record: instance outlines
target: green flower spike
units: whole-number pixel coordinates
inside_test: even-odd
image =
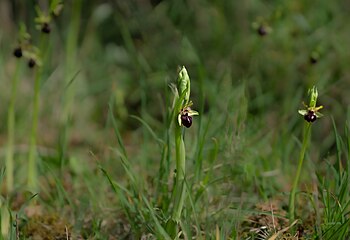
[[[177,82],[178,86],[177,85],[180,97],[183,96],[183,105],[184,105],[188,104],[190,95],[190,79],[187,71],[185,67],[183,66],[180,70],[178,76]]]
[[[317,88],[314,86],[313,88],[309,89],[310,101],[309,106],[304,103],[303,103],[306,109],[298,110],[299,114],[301,114],[307,122],[311,123],[315,121],[316,121],[317,118],[320,118],[324,115],[318,112],[318,111],[323,108],[323,106],[319,106],[317,107],[316,105],[318,94]]]
[[[185,67],[182,67],[178,73],[177,86],[175,93],[174,120],[175,124],[174,125],[175,148],[176,158],[176,172],[175,185],[173,191],[173,203],[172,220],[167,223],[167,229],[174,234],[170,234],[176,237],[176,233],[175,229],[180,221],[185,200],[186,196],[185,178],[186,174],[186,155],[184,137],[184,132],[181,126],[190,127],[192,124],[192,116],[197,115],[199,113],[191,109],[192,103],[189,99],[190,99],[190,80],[189,76]]]
[[[188,128],[192,125],[192,116],[198,115],[200,114],[196,111],[191,109],[192,104],[193,105],[192,101],[189,100],[190,94],[190,80],[189,76],[185,67],[183,66],[179,72],[178,79],[178,90],[180,95],[180,99],[183,98],[180,110],[177,118],[179,126],[184,126]]]

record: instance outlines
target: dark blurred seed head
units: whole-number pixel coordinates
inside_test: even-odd
[[[309,60],[311,64],[315,64],[319,61],[318,60],[316,57],[312,56],[311,55]]]
[[[14,49],[13,54],[15,57],[20,58],[22,57],[22,51],[21,47],[18,47]]]
[[[42,24],[41,30],[44,34],[45,33],[49,34],[51,31],[50,25],[49,24],[45,22],[45,23]]]
[[[260,28],[257,29],[257,31],[260,36],[264,36],[267,35],[267,31],[265,26],[262,25],[258,27]]]
[[[319,52],[315,50],[316,51],[312,51],[310,55],[309,60],[311,64],[316,64],[318,61],[320,57],[320,53]]]
[[[151,5],[154,7],[161,3],[163,1],[161,0],[150,0]]]
[[[30,58],[28,62],[28,66],[29,68],[33,68],[36,64],[35,60],[31,58]]]

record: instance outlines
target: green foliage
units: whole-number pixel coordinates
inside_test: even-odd
[[[334,164],[328,163],[328,167],[325,176],[318,174],[319,184],[319,189],[321,201],[324,207],[324,211],[322,217],[322,223],[320,227],[321,231],[319,238],[328,239],[347,239],[349,236],[349,226],[350,220],[349,215],[350,197],[349,188],[350,190],[349,181],[350,181],[349,174],[349,162],[347,161],[345,168],[343,166],[341,155],[348,150],[344,143],[341,136],[338,133],[334,121],[333,121],[335,140],[336,138],[337,158]],[[348,130],[346,129],[346,135],[348,138]],[[350,139],[345,138],[345,142]]]
[[[2,163],[7,165],[1,191],[1,220],[8,224],[8,232],[14,240],[16,231],[13,224],[18,215],[20,239],[29,238],[29,232],[45,232],[38,223],[43,222],[61,238],[63,224],[67,226],[67,234],[73,239],[168,239],[177,235],[181,239],[242,239],[249,236],[271,237],[275,234],[291,239],[297,233],[308,239],[349,239],[349,170],[350,140],[348,131],[341,133],[335,130],[346,128],[350,115],[348,103],[349,50],[350,35],[346,24],[349,19],[347,3],[322,0],[317,3],[302,1],[180,1],[176,0],[126,1],[75,0],[71,1],[39,1],[38,8],[30,1],[5,1],[0,2],[0,88],[4,90],[0,96],[0,135]],[[167,228],[173,213],[176,178],[181,173],[176,165],[175,137],[177,129],[184,143],[179,145],[186,158],[181,187],[187,193],[173,229]],[[326,106],[323,112],[312,100],[300,113],[304,116],[311,110],[319,118],[309,130],[313,140],[307,150],[299,139],[303,139],[303,118],[295,114],[302,106],[305,90],[315,85],[319,88],[318,104]],[[298,183],[295,192],[295,214],[298,222],[292,229],[286,212],[293,181]],[[27,183],[28,170],[39,194],[29,202]],[[194,117],[192,127],[184,130],[180,114],[197,115],[193,108],[201,114]],[[183,81],[179,92],[176,71],[177,66],[187,66],[182,78],[192,82]],[[302,172],[296,181],[297,162],[303,152]],[[169,86],[183,100],[176,104]],[[23,68],[30,62],[34,69]]]

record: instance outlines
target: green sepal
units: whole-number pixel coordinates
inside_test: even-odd
[[[308,110],[298,110],[298,113],[304,116],[308,113]]]
[[[181,114],[178,114],[178,122],[179,126],[182,126],[181,118]]]
[[[319,118],[323,117],[324,115],[318,112],[315,112],[316,117]]]
[[[199,113],[197,111],[193,110],[189,110],[188,112],[188,116],[192,116],[199,115]]]

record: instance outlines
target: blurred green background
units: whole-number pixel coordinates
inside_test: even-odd
[[[83,1],[80,13],[75,12],[71,2],[66,2],[62,15],[53,21],[51,52],[48,62],[47,79],[43,85],[42,119],[47,143],[55,139],[57,133],[54,125],[60,113],[59,101],[65,86],[61,80],[65,63],[65,46],[68,40],[69,30],[75,17],[79,17],[79,30],[76,34],[77,42],[77,56],[70,68],[73,73],[79,72],[76,80],[78,87],[72,116],[75,128],[91,129],[80,134],[92,136],[77,136],[77,141],[94,141],[95,132],[104,127],[106,120],[106,107],[111,95],[115,95],[118,107],[116,111],[125,131],[138,129],[138,123],[128,118],[128,114],[134,114],[150,120],[155,130],[162,120],[162,101],[167,84],[175,79],[177,66],[186,65],[193,80],[193,96],[196,107],[205,111],[203,115],[222,120],[224,114],[238,115],[234,112],[226,113],[240,109],[228,107],[233,104],[234,94],[242,85],[247,104],[248,121],[261,121],[261,128],[294,128],[298,117],[296,113],[305,94],[306,89],[315,84],[320,90],[322,103],[328,116],[334,116],[338,124],[343,124],[346,118],[348,102],[347,97],[349,52],[346,51],[350,36],[347,24],[349,5],[346,1],[320,1],[316,4],[305,1],[294,2],[274,1],[247,1],[243,2],[227,1]],[[1,3],[1,56],[2,74],[1,89],[7,89],[15,60],[11,56],[16,40],[19,22],[25,22],[30,32],[36,32],[33,20],[35,16],[34,1],[3,1]],[[21,81],[21,97],[18,101],[18,119],[29,115],[27,103],[30,99],[30,80]],[[3,104],[1,119],[6,119],[6,107],[9,91],[3,91],[0,99]],[[259,36],[257,29],[260,25],[272,29],[266,36]],[[318,136],[326,139],[330,127],[321,127]],[[317,64],[311,64],[310,58],[316,54]],[[23,75],[30,79],[30,71]],[[5,132],[3,123],[0,131]],[[232,128],[237,129],[234,122]]]
[[[116,1],[83,0],[80,5],[75,1],[64,1],[63,13],[52,21],[48,56],[45,62],[41,91],[38,143],[40,153],[48,165],[63,164],[57,156],[63,154],[64,164],[76,174],[86,171],[96,171],[96,162],[101,161],[119,177],[122,171],[112,159],[110,148],[117,145],[108,117],[108,105],[113,102],[115,116],[133,165],[145,178],[152,177],[159,164],[160,154],[152,135],[140,121],[129,116],[135,115],[143,119],[158,136],[163,136],[165,129],[165,118],[172,96],[168,85],[176,80],[178,66],[186,66],[191,78],[193,107],[201,113],[186,137],[189,144],[189,162],[199,156],[203,159],[203,167],[212,166],[211,160],[228,167],[215,174],[229,177],[231,186],[223,185],[221,191],[238,196],[247,191],[262,192],[266,199],[277,191],[288,191],[293,174],[288,175],[295,168],[303,120],[296,110],[304,108],[302,101],[307,101],[307,89],[316,84],[319,91],[319,104],[324,105],[322,112],[325,116],[314,124],[312,140],[311,163],[306,168],[325,167],[324,159],[333,160],[332,156],[336,152],[332,122],[332,116],[340,133],[349,118],[350,56],[349,1],[266,1],[144,0]],[[47,1],[0,0],[0,6],[0,134],[1,156],[5,152],[7,107],[9,102],[11,81],[17,59],[13,57],[13,50],[17,45],[19,23],[23,21],[36,44],[39,34],[35,27],[35,4],[39,3],[44,10],[48,5]],[[16,144],[19,155],[27,150],[33,92],[33,72],[23,64],[16,107]],[[62,121],[69,126],[66,142],[66,150],[62,151]],[[280,173],[272,179],[263,175],[277,169]],[[211,158],[217,146],[218,150],[217,160]]]
[[[349,75],[347,65],[350,53],[346,51],[350,36],[347,24],[347,12],[350,7],[346,1],[320,1],[316,5],[306,1],[294,2],[272,1],[247,1],[243,3],[231,1],[84,1],[81,7],[81,13],[75,12],[71,2],[66,2],[62,15],[53,21],[51,49],[52,54],[48,60],[47,78],[43,86],[42,120],[47,144],[54,140],[57,133],[55,123],[60,113],[59,101],[65,87],[61,80],[65,65],[69,31],[75,16],[79,18],[79,30],[76,34],[77,41],[76,58],[70,65],[70,76],[78,72],[77,89],[72,117],[74,129],[91,129],[77,134],[91,136],[76,136],[78,142],[95,141],[99,130],[105,126],[107,104],[111,95],[115,96],[117,104],[117,113],[125,131],[138,129],[139,123],[128,118],[128,114],[134,114],[151,121],[152,127],[156,128],[162,120],[163,111],[164,91],[168,84],[175,79],[177,66],[186,65],[193,80],[193,96],[196,107],[205,111],[203,116],[208,116],[222,125],[223,115],[231,114],[235,118],[241,106],[230,108],[232,104],[236,105],[247,104],[247,121],[259,121],[264,129],[279,128],[294,129],[299,119],[295,111],[300,107],[307,88],[315,84],[320,89],[321,99],[328,116],[334,116],[336,122],[342,126],[348,114],[347,88]],[[1,34],[2,90],[8,86],[15,59],[11,56],[16,41],[19,22],[25,22],[30,32],[36,32],[33,20],[35,16],[34,1],[5,1],[1,1]],[[30,100],[30,80],[21,81],[21,97],[18,101],[18,119],[30,115],[28,104]],[[1,119],[6,119],[6,104],[10,91],[3,91],[0,99],[3,104]],[[246,103],[235,102],[234,93],[243,85]],[[321,127],[316,139],[327,138],[330,127]],[[260,25],[272,30],[265,36],[259,36],[257,29]],[[312,64],[310,59],[315,55],[317,59],[317,64]],[[328,117],[322,125],[330,125]],[[26,72],[25,77],[30,78],[30,72]],[[232,121],[232,129],[238,128]],[[2,123],[2,133],[5,127]]]

